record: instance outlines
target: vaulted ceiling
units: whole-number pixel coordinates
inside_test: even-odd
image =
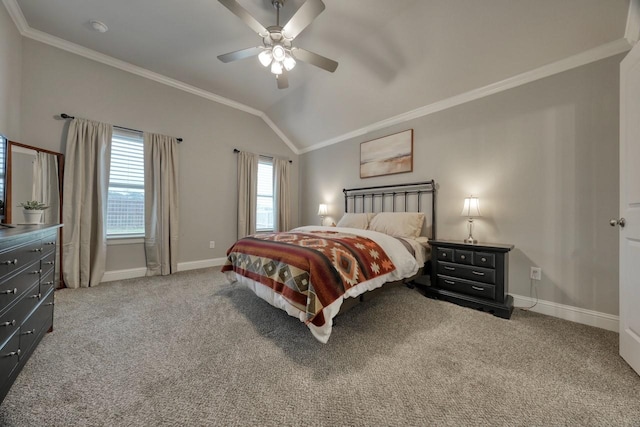
[[[226,64],[216,59],[219,54],[260,45],[260,38],[240,20],[216,0],[3,0],[23,35],[73,50],[77,44],[83,53],[96,52],[188,85],[203,93],[263,116],[285,141],[301,152],[343,139],[407,113],[502,81],[552,63],[609,46],[619,50],[626,30],[631,0],[324,0],[327,9],[295,39],[295,44],[338,61],[340,65],[334,74],[301,62],[289,74],[289,89],[278,90],[274,76],[254,57]],[[275,11],[270,0],[237,0],[264,26],[275,25]],[[286,0],[280,22],[286,22],[305,0]],[[100,20],[110,27],[106,34],[92,31],[89,20]]]

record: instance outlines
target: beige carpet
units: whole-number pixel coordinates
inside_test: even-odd
[[[640,378],[618,356],[618,334],[518,310],[509,321],[448,303],[431,300],[408,288],[392,289],[340,317],[327,346],[317,342],[303,324],[266,304],[245,289],[228,285],[216,268],[157,278],[115,282],[90,289],[58,291],[56,298],[55,331],[47,335],[25,367],[0,408],[0,426],[39,426],[326,425],[508,425],[607,425],[640,425]]]

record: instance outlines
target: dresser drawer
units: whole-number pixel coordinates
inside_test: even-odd
[[[5,307],[9,307],[16,301],[33,285],[39,283],[40,273],[39,262],[35,262],[15,275],[7,278],[0,284],[0,311],[4,310]]]
[[[36,240],[17,247],[14,247],[0,253],[0,280],[14,272],[40,258],[43,251],[40,238]]]
[[[45,271],[54,267],[55,265],[56,252],[54,247],[54,250],[47,252],[45,252],[41,259],[41,261],[40,265],[42,270]]]
[[[453,262],[454,257],[454,253],[453,249],[443,248],[437,248],[437,256],[438,260]]]
[[[474,282],[467,280],[446,276],[438,275],[438,287],[457,292],[489,299],[495,299],[495,286],[489,284]]]
[[[54,269],[51,269],[47,272],[42,274],[40,281],[40,292],[43,296],[46,295],[49,290],[55,289],[56,278]]]
[[[454,262],[458,263],[463,264],[471,265],[473,261],[473,251],[469,250],[467,250],[455,249],[454,254]]]
[[[12,333],[18,329],[28,315],[36,306],[41,299],[38,295],[40,294],[38,284],[34,284],[18,302],[9,310],[0,316],[0,343],[4,342]]]
[[[43,328],[47,328],[51,325],[53,317],[53,303],[54,293],[50,292],[47,296],[30,315],[21,326],[20,331],[20,347],[22,354],[28,354],[35,342],[37,337],[40,336]]]
[[[474,258],[473,265],[488,268],[495,268],[495,255],[491,253],[480,252],[474,253]]]
[[[495,284],[495,270],[486,268],[462,265],[444,262],[440,262],[438,268],[437,274],[443,274],[449,276],[462,278],[474,281],[477,281],[491,284]]]
[[[17,330],[13,335],[0,349],[0,384],[4,384],[5,382],[11,375],[18,364],[21,351],[19,347],[19,334]]]

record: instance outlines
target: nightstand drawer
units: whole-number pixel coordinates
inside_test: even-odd
[[[469,266],[444,262],[439,262],[437,274],[443,274],[449,276],[458,277],[474,281],[478,281],[491,284],[495,284],[496,279],[495,276],[495,270],[479,267]]]
[[[437,258],[440,260],[446,261],[453,262],[454,258],[454,253],[453,249],[443,248],[437,248]]]
[[[479,252],[474,253],[474,260],[473,264],[477,266],[488,268],[495,268],[495,255],[491,253]]]
[[[454,262],[458,263],[463,264],[471,265],[473,261],[473,252],[469,250],[464,250],[456,249],[454,253]]]
[[[481,283],[440,275],[438,275],[438,287],[469,295],[473,295],[489,299],[495,299],[495,286],[493,285]]]

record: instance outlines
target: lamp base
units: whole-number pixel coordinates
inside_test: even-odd
[[[473,238],[472,236],[469,237],[463,240],[464,243],[469,244],[477,244],[478,242],[478,240]]]

